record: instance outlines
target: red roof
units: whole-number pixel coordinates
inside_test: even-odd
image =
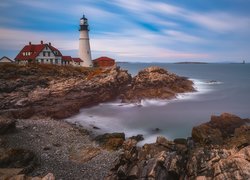
[[[30,60],[35,60],[35,59],[39,54],[46,46],[50,48],[55,56],[62,56],[61,52],[56,48],[54,47],[49,44],[30,44],[25,46],[24,47],[19,53],[16,57],[15,60],[27,60],[32,59]],[[32,54],[24,56],[23,53],[25,52],[29,52]],[[57,51],[57,53],[54,52]]]
[[[62,56],[62,60],[67,61],[72,61],[72,57],[70,56]]]
[[[82,62],[84,61],[79,58],[72,58],[74,62]]]
[[[113,59],[105,56],[101,56],[103,57],[100,57],[96,59],[92,60],[95,61],[116,61]]]

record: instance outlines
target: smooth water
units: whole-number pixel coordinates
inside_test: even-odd
[[[143,134],[146,142],[154,142],[157,135],[163,135],[170,139],[182,137],[187,137],[191,135],[192,127],[210,120],[210,116],[214,114],[219,115],[224,112],[229,112],[244,118],[250,118],[250,64],[165,64],[131,63],[120,63],[121,68],[128,69],[132,75],[136,75],[138,71],[146,67],[154,65],[159,66],[179,75],[188,77],[195,82],[195,87],[199,92],[182,94],[175,100],[146,100],[142,102],[142,106],[131,104],[122,104],[119,102],[114,102],[104,103],[94,107],[82,109],[79,114],[71,118],[66,120],[73,123],[78,123],[84,126],[92,129],[98,133],[111,132],[125,132],[127,137],[139,134]],[[101,129],[93,129],[93,126]],[[217,81],[212,84],[211,80]]]

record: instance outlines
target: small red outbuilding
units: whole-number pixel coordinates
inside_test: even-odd
[[[98,58],[93,60],[93,63],[95,67],[110,67],[115,66],[115,60],[111,58],[107,57],[100,57]]]

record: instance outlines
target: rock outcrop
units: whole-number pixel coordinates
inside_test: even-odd
[[[107,134],[99,135],[95,138],[95,142],[96,141],[105,148],[111,150],[116,150],[120,148],[125,140],[125,134],[123,133],[105,133]]]
[[[6,68],[1,67],[0,80],[0,113],[16,118],[28,118],[34,115],[48,116],[59,119],[68,117],[78,112],[81,107],[88,106],[101,102],[115,99],[125,86],[131,82],[131,77],[127,72],[117,67],[112,69],[108,69],[104,70],[100,69],[79,69],[71,67],[62,67],[47,65],[48,66],[34,65],[21,67],[16,65]]]
[[[110,69],[92,69],[84,68],[62,67],[47,65],[35,65],[26,66],[8,65],[0,65],[0,102],[0,115],[3,114],[9,117],[25,119],[34,115],[47,116],[57,119],[66,118],[79,112],[80,108],[119,98],[124,102],[138,102],[143,99],[170,99],[175,97],[177,93],[190,92],[194,90],[192,81],[188,80],[187,78],[178,76],[158,67],[150,67],[141,71],[132,79],[131,75],[117,67]]]
[[[146,144],[141,147],[136,147],[137,141],[133,139],[129,139],[123,143],[123,153],[120,157],[116,165],[110,172],[106,179],[219,179],[250,179],[250,165],[249,161],[250,157],[250,146],[249,142],[250,132],[250,128],[247,124],[250,119],[242,119],[234,115],[225,113],[220,116],[212,116],[210,122],[198,126],[193,129],[193,138],[186,139],[178,139],[171,141],[161,136],[157,138],[156,143],[150,144]],[[219,140],[215,140],[218,135]]]
[[[177,93],[191,92],[194,91],[193,84],[193,82],[189,80],[185,77],[181,77],[169,72],[162,68],[158,67],[149,67],[139,72],[133,79],[131,84],[129,88],[121,97],[124,102],[135,102],[139,101],[143,99],[170,99],[175,97]]]

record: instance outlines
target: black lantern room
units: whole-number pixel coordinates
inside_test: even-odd
[[[79,31],[81,31],[88,30],[89,32],[88,25],[88,19],[86,18],[84,14],[83,15],[83,16],[80,20],[80,24]]]

